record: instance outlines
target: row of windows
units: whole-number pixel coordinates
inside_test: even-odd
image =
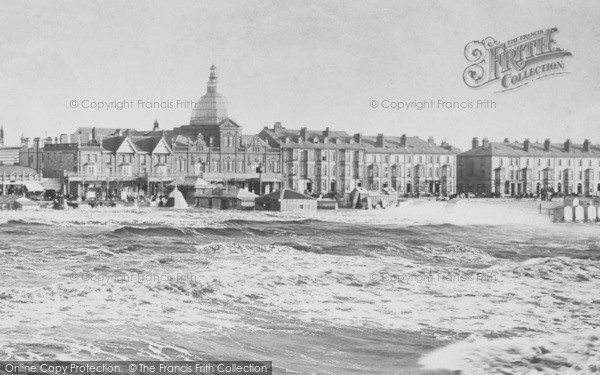
[[[414,167],[414,176],[417,177],[453,177],[453,168],[446,168],[432,167],[426,168],[422,166]],[[373,165],[369,167],[369,177],[388,177],[390,170],[390,168],[386,167],[380,169],[378,165]],[[391,170],[392,177],[411,177],[413,168],[409,168],[403,169],[401,165],[396,168],[391,168]],[[403,176],[403,171],[406,171],[406,176]]]
[[[552,165],[552,158],[543,159],[533,159],[525,158],[527,159],[515,158],[503,158],[499,159],[499,166],[506,165],[514,165],[518,166],[522,164],[523,159],[526,166],[532,165],[534,160],[537,166],[542,166],[542,164],[549,166]],[[584,166],[586,164],[591,167],[593,164],[593,160],[589,158],[586,162],[584,159],[578,159],[576,163],[580,166]],[[557,166],[563,166],[563,162],[567,166],[572,166],[572,159],[557,159]],[[484,166],[489,159],[485,158],[480,158],[480,165]],[[459,165],[463,166],[463,160],[461,157]],[[600,160],[598,160],[597,164],[600,168]],[[473,164],[473,158],[469,161]]]
[[[447,163],[451,163],[451,157],[447,155],[446,156],[434,155],[422,156],[424,155],[414,156],[415,163],[425,163],[423,162],[432,163],[439,163],[443,162]],[[382,161],[386,163],[394,162],[399,163],[401,162],[401,155],[371,155],[370,157],[372,162],[378,162]],[[410,164],[413,162],[413,157],[413,155],[406,156],[406,162]]]

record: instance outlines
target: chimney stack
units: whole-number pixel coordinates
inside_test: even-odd
[[[158,131],[159,129],[159,124],[156,118],[155,121],[153,125],[153,131]]]
[[[478,137],[474,137],[472,140],[472,149],[477,149],[479,146],[479,142]]]
[[[591,144],[590,140],[586,138],[583,144],[583,148],[584,152],[590,152]]]
[[[429,136],[428,139],[428,143],[435,145],[434,137],[433,136]]]
[[[482,141],[482,148],[485,149],[489,148],[490,143],[488,138],[486,137],[484,137]]]
[[[308,132],[306,127],[302,127],[300,131],[300,135],[303,139],[305,141],[307,140]]]
[[[547,152],[551,151],[550,150],[550,144],[551,146],[550,140],[548,137],[546,140],[545,138],[544,145],[544,150]]]
[[[384,147],[384,135],[383,133],[379,133],[377,136],[376,141],[376,147]]]
[[[120,136],[119,137],[123,135],[123,133],[121,129],[117,129],[116,132],[116,136]]]
[[[400,142],[402,147],[406,147],[406,141],[407,139],[406,134],[403,134],[400,139]]]
[[[355,134],[354,135],[354,140],[356,144],[357,142],[359,145],[362,141],[362,135],[361,133],[357,133]]]
[[[505,138],[504,141],[504,143],[509,143],[510,142],[508,138]]]
[[[276,132],[280,132],[283,128],[281,124],[281,122],[275,122],[274,125],[274,131]]]
[[[69,140],[68,135],[63,133],[63,134],[60,135],[60,143],[65,144],[69,143]]]
[[[324,130],[323,134],[325,137],[330,137],[330,128],[328,127],[326,127],[325,132]]]
[[[570,139],[567,139],[564,144],[564,151],[566,152],[570,152],[571,150],[571,143]]]
[[[529,139],[525,139],[523,145],[524,151],[529,152],[530,150],[530,141]]]
[[[92,130],[92,141],[95,141],[97,137],[97,132],[96,127],[93,127]]]

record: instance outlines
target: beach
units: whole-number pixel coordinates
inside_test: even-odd
[[[240,359],[273,361],[274,373],[319,374],[443,374],[460,371],[465,374],[522,373],[526,372],[591,374],[598,359],[598,289],[600,285],[600,238],[596,224],[554,224],[546,214],[539,214],[539,202],[479,199],[439,202],[420,199],[389,209],[320,211],[309,214],[197,210],[141,209],[83,209],[62,211],[3,212],[0,218],[0,329],[3,333],[0,355],[5,360],[119,360],[132,359],[181,360]],[[543,202],[545,209],[558,203]]]

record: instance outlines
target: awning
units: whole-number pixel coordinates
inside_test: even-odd
[[[24,181],[23,184],[26,189],[30,192],[44,192],[45,189],[44,188],[39,182],[35,181]]]

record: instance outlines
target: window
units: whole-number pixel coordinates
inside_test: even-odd
[[[559,159],[558,162],[558,166],[562,166],[562,159]]]
[[[88,165],[86,168],[86,175],[89,176],[96,176],[96,170],[97,170],[95,165]]]
[[[408,163],[412,163],[412,156],[408,156],[408,160],[407,161]]]
[[[132,172],[131,170],[131,166],[127,165],[123,165],[122,167],[121,165],[121,175],[126,177],[131,176]]]
[[[583,160],[581,159],[579,159],[579,166],[582,166]]]

